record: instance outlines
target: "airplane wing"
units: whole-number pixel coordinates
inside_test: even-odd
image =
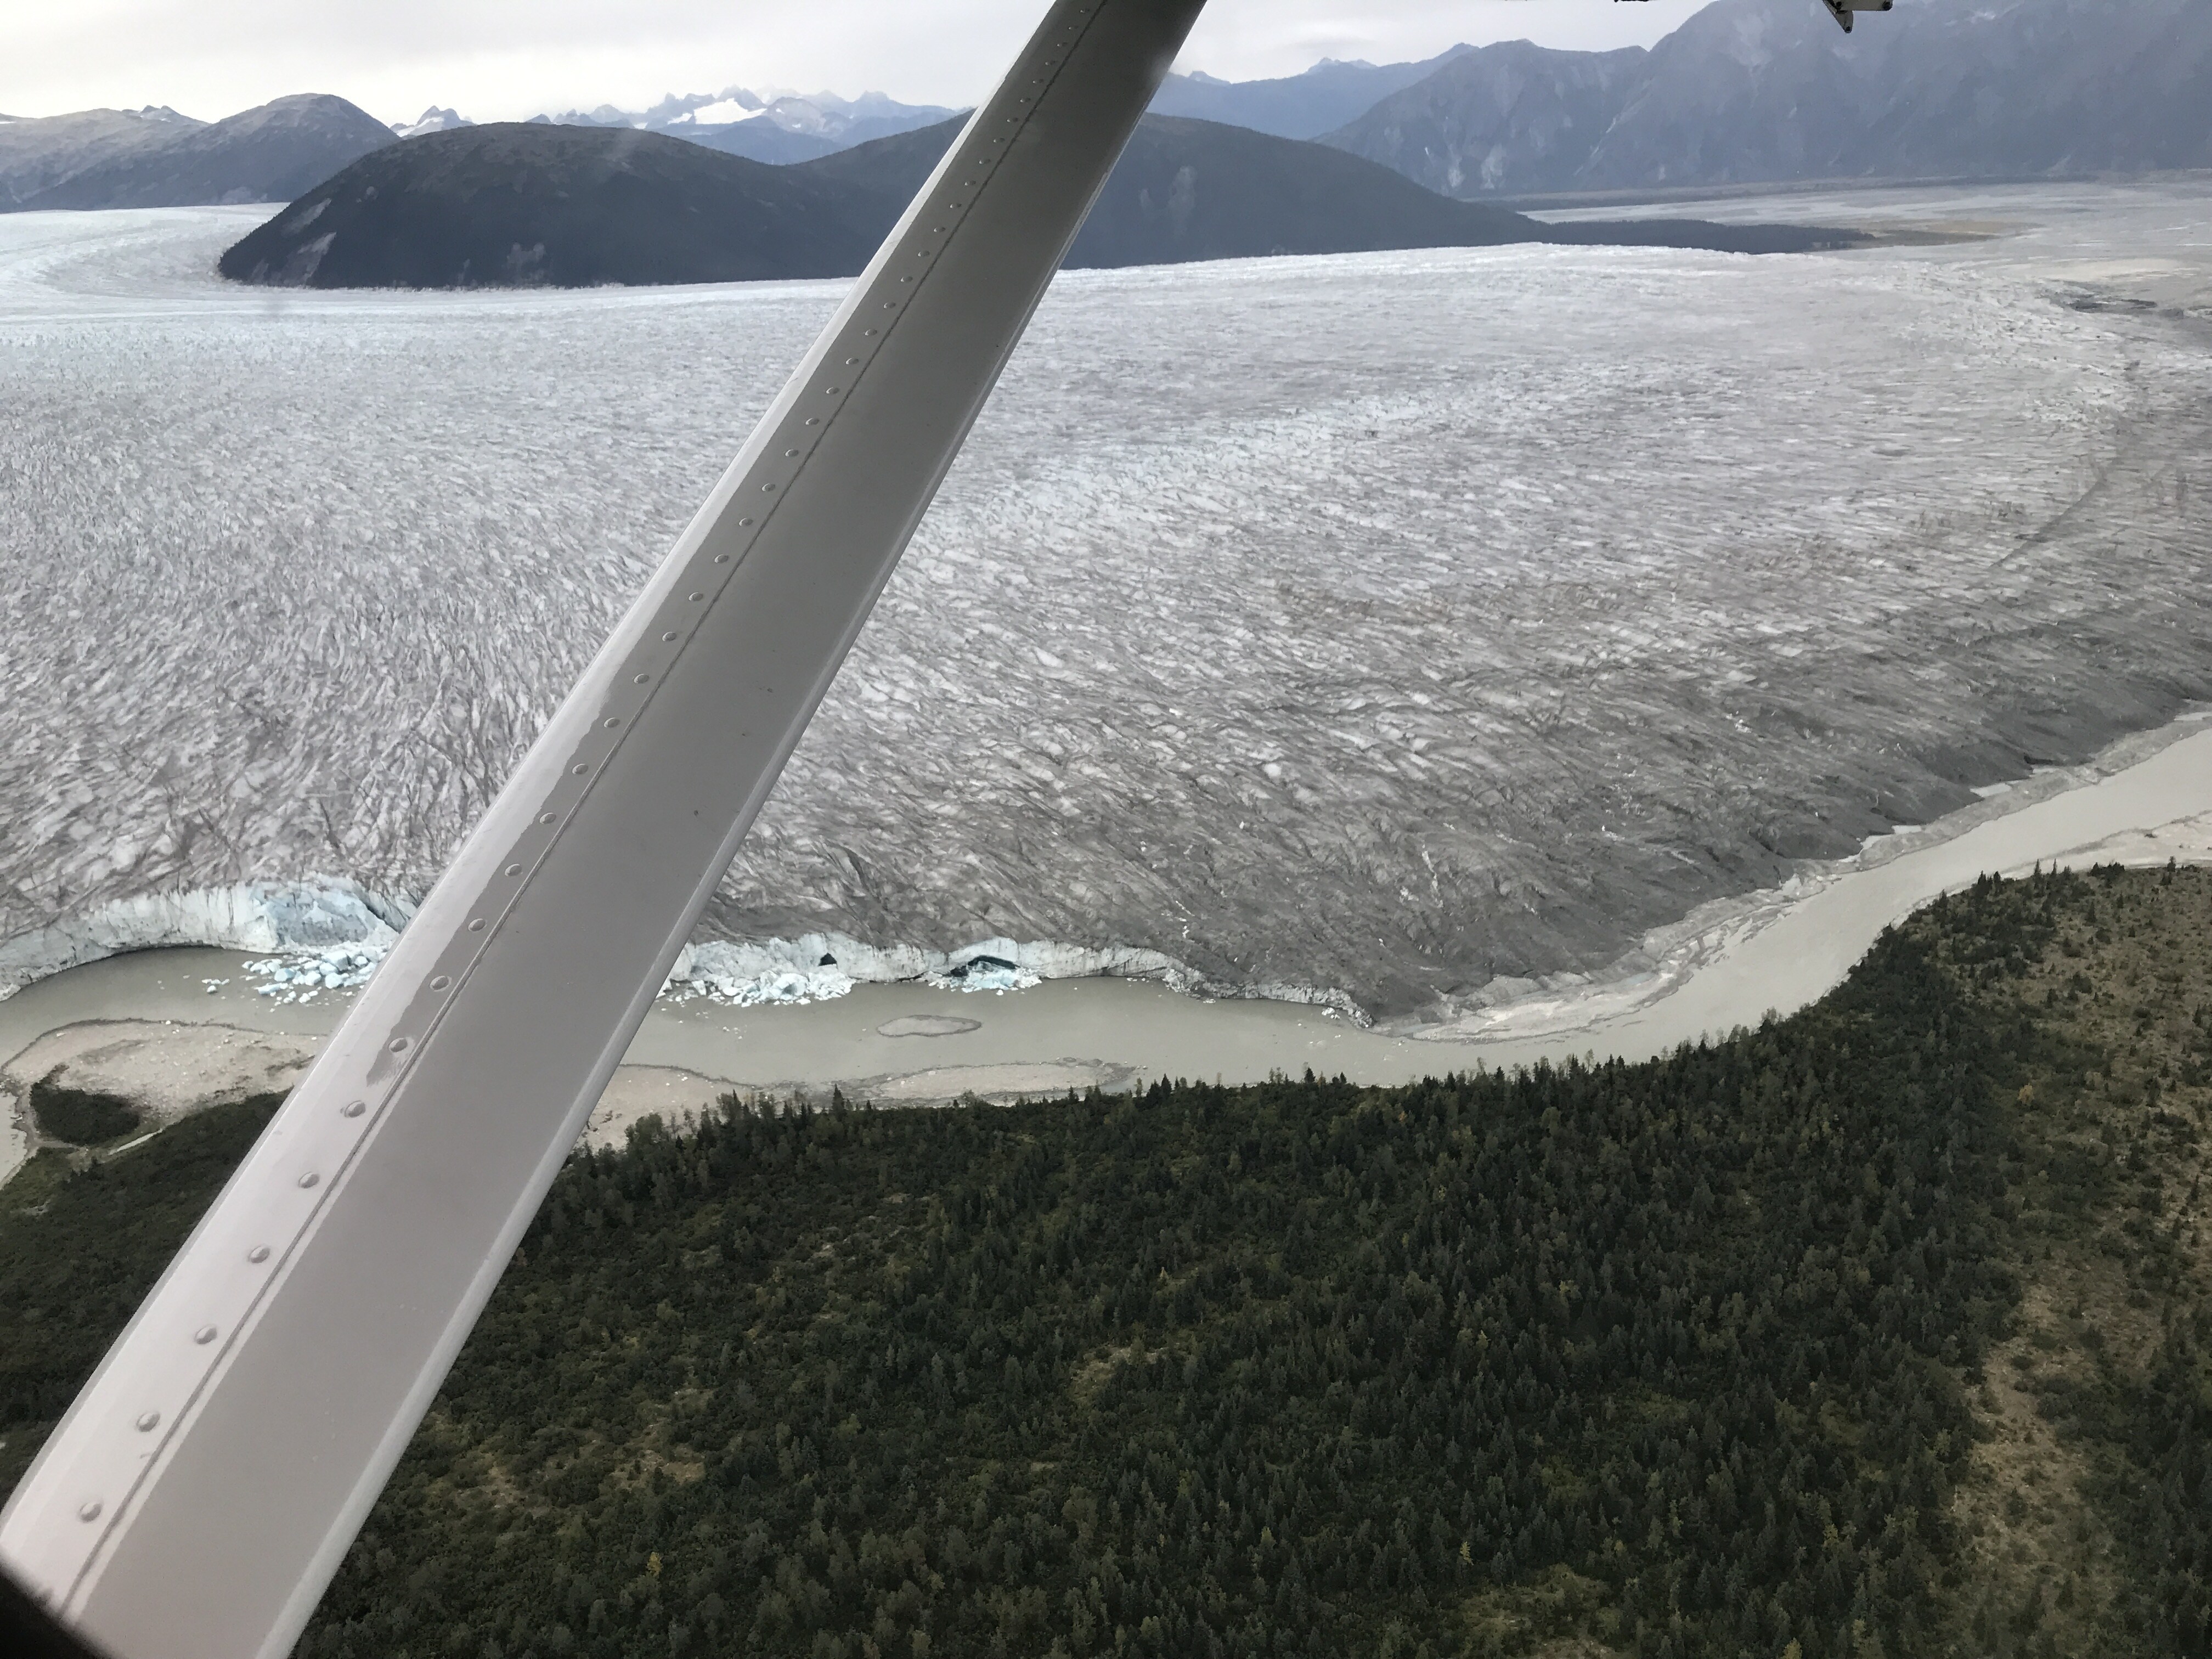
[[[1893,0],[1821,0],[1826,8],[1846,33],[1853,30],[1856,13],[1863,11],[1887,12],[1893,9]]]
[[[293,1645],[414,1431],[732,857],[846,655],[1204,0],[1059,0],[866,271],[684,535],[519,766],[346,1019],[96,1370],[0,1516],[0,1561],[56,1615],[119,1659],[280,1659]]]

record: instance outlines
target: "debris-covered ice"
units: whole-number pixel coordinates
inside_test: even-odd
[[[988,957],[969,961],[943,973],[929,975],[928,982],[940,988],[968,993],[1017,991],[1032,988],[1042,982],[1041,976],[1012,963]]]
[[[738,1008],[769,1003],[804,1003],[842,998],[858,983],[921,982],[954,992],[1025,990],[1050,979],[1110,976],[1152,979],[1186,991],[1198,988],[1199,977],[1186,966],[1154,952],[1123,950],[1098,951],[1064,945],[991,939],[951,952],[935,952],[912,946],[878,947],[839,933],[811,933],[798,939],[710,943],[689,948],[682,954],[663,995],[679,1000],[700,997]]]
[[[258,988],[258,994],[288,1003],[313,1002],[323,990],[354,990],[367,985],[384,960],[389,947],[382,943],[333,945],[317,951],[293,953],[248,961],[244,972],[264,981]]]
[[[2076,757],[2212,693],[2212,430],[2203,319],[2084,300],[2130,259],[2212,239],[2202,183],[1978,191],[1971,216],[2029,228],[1986,244],[1765,259],[1651,249],[1508,247],[1073,274],[1060,279],[711,908],[701,938],[793,939],[826,931],[945,957],[995,936],[1149,951],[1198,986],[1409,1009],[1504,978],[1593,971],[1696,906],[1972,802],[1972,791]],[[373,896],[421,894],[716,478],[844,290],[840,283],[523,294],[246,294],[206,274],[250,211],[0,216],[0,988],[130,943],[231,941],[237,917],[200,897],[335,874]],[[762,995],[823,992],[820,951],[723,976]],[[351,935],[244,942],[252,950],[317,950]]]
[[[773,969],[744,978],[701,969],[682,980],[672,980],[662,994],[665,999],[678,1001],[701,998],[727,1006],[743,1008],[770,1004],[799,1005],[841,998],[849,994],[856,981],[833,967],[811,969]]]

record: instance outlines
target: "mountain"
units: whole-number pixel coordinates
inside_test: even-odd
[[[393,131],[400,138],[419,137],[427,133],[455,130],[475,124],[460,116],[454,109],[432,106],[413,123],[394,124]]]
[[[2212,9],[2199,0],[1917,0],[1846,36],[1807,0],[1717,0],[1647,53],[1561,53],[1517,42],[1465,54],[1328,136],[1323,141],[1461,198],[1544,191],[1633,189],[1844,178],[2016,177],[2212,167]]]
[[[213,124],[198,123],[167,109],[127,112],[98,111],[0,125],[0,210],[179,206],[217,202],[289,201],[364,155],[394,142],[392,131],[349,102],[332,95],[309,94],[283,98]]]
[[[1212,121],[1245,127],[1279,137],[1311,140],[1347,124],[1388,95],[1425,79],[1460,55],[1474,50],[1463,44],[1426,61],[1382,65],[1327,59],[1298,76],[1233,83],[1200,73],[1170,76],[1152,105],[1152,113]]]
[[[1456,202],[1421,189],[1388,171],[1321,147],[1215,123],[1151,115],[1140,124],[1070,252],[1068,268],[1106,268],[1288,253],[1343,252],[1390,248],[1483,245],[1539,239],[1545,228],[1521,216],[1491,206]],[[961,130],[957,121],[848,151],[795,170],[870,192],[902,206],[918,190]]]
[[[1801,252],[1856,245],[1854,233],[1790,225],[1720,225],[1696,221],[1589,222],[1553,227],[1489,204],[1457,202],[1422,189],[1381,167],[1362,163],[1345,167],[1328,148],[1224,125],[1154,114],[1142,120],[1071,250],[1067,268],[1104,268],[1238,258],[1540,241],[1564,245],[1656,246],[1753,253]],[[868,191],[903,208],[959,133],[958,120],[855,149],[794,170]]]
[[[1228,125],[1155,115],[1141,123],[1079,235],[1066,263],[1071,268],[1130,266],[1256,256],[1489,245],[1534,239],[1534,222],[1498,208],[1454,201],[1342,153]]]
[[[804,96],[785,93],[758,94],[740,86],[718,93],[670,95],[648,110],[630,112],[604,105],[587,113],[575,111],[536,118],[542,124],[626,128],[688,139],[724,153],[779,165],[810,161],[872,140],[939,124],[956,113],[949,108],[905,105],[874,91],[851,100],[825,91]]]
[[[1570,188],[1644,76],[1649,54],[1639,47],[1601,53],[1553,51],[1517,40],[1463,53],[1419,83],[1382,99],[1360,118],[1322,141],[1391,167],[1430,189],[1458,197]]]
[[[139,111],[94,110],[44,118],[12,118],[0,124],[0,210],[13,210],[37,204],[41,197],[88,169],[152,153],[204,125],[167,107],[149,106]]]
[[[784,126],[764,112],[758,118],[724,125],[672,126],[664,130],[665,136],[681,138],[723,153],[773,165],[792,165],[832,155],[849,146],[820,133]]]
[[[1591,155],[1588,181],[1597,189],[1668,182],[1687,171],[1703,183],[1805,177],[2000,176],[2135,171],[2212,166],[2212,9],[2199,0],[1920,0],[1845,37],[1816,11],[1774,0],[1720,0],[1653,49],[1648,79]]]
[[[410,138],[357,161],[226,252],[219,264],[225,276],[270,284],[324,287],[576,286],[846,276],[862,269],[897,210],[873,196],[653,133],[535,124],[495,124]]]
[[[796,166],[773,167],[637,131],[515,123],[430,134],[370,154],[228,249],[219,264],[224,276],[254,283],[328,288],[644,284],[842,276],[858,273],[963,127],[957,119]],[[1220,125],[1155,116],[1145,118],[1071,251],[1070,266],[1109,267],[1259,256],[1543,241],[1645,243],[1764,252],[1837,246],[1851,240],[1840,233],[1768,226],[1546,226],[1493,205],[1456,201],[1343,152]]]

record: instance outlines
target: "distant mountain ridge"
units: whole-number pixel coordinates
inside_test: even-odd
[[[289,201],[393,137],[390,129],[343,99],[324,94],[283,98],[215,123],[201,123],[163,107],[127,112],[103,110],[0,125],[0,210],[174,206],[226,202]]]
[[[1195,73],[1169,76],[1152,112],[1323,143],[1457,200],[1850,179],[2031,177],[2212,167],[2212,0],[1915,0],[1845,36],[1814,0],[1716,0],[1648,52],[1567,52],[1520,41],[1454,49],[1423,62],[1380,65],[1326,60],[1299,76],[1236,83]],[[383,144],[469,128],[457,110],[431,106],[414,121],[387,129],[340,98],[290,97],[210,125],[156,107],[0,121],[0,211],[294,199]],[[732,88],[668,97],[643,112],[601,107],[534,118],[536,125],[650,132],[759,162],[795,166],[944,123],[955,112],[870,93],[854,99]]]
[[[476,125],[453,108],[431,106],[413,121],[386,125],[339,97],[311,94],[283,98],[214,123],[200,122],[167,107],[88,111],[38,119],[0,117],[0,211],[199,205],[214,202],[293,202],[367,154],[401,140],[467,129]],[[955,112],[942,107],[903,105],[877,92],[850,100],[829,93],[761,98],[740,88],[717,94],[670,96],[649,111],[632,112],[611,108],[537,118],[537,124],[657,131],[714,150],[778,165],[807,161],[873,139],[940,123]]]
[[[848,276],[858,273],[960,131],[957,119],[793,167],[772,167],[637,130],[509,123],[433,133],[373,152],[228,249],[219,269],[234,280],[272,286],[424,288],[678,283]],[[1767,252],[1850,244],[1849,234],[1781,227],[1546,225],[1491,204],[1456,201],[1341,151],[1218,124],[1148,115],[1113,173],[1071,252],[1070,266],[1109,267],[1250,257],[1531,242],[1632,242]]]
[[[1151,106],[1151,113],[1239,125],[1277,137],[1312,140],[1343,126],[1390,94],[1424,81],[1450,61],[1476,49],[1462,44],[1427,60],[1383,65],[1327,59],[1296,76],[1239,82],[1226,82],[1202,73],[1170,75]]]
[[[393,131],[399,138],[418,137],[429,132],[456,130],[476,124],[459,115],[458,112],[451,108],[440,108],[434,106],[426,109],[415,122],[393,125]]]
[[[1717,0],[1647,52],[1571,53],[1511,41],[1458,55],[1425,80],[1392,94],[1322,142],[1391,167],[1429,188],[1459,197],[1856,178],[2027,177],[2046,173],[2131,173],[2212,166],[2212,9],[2204,0],[1915,0],[1844,36],[1810,0]]]
[[[588,112],[574,111],[535,118],[537,124],[624,128],[687,139],[714,149],[774,164],[791,164],[813,160],[869,141],[939,124],[957,112],[945,106],[906,105],[875,91],[850,100],[828,92],[804,95],[778,92],[762,94],[735,85],[719,93],[669,95],[648,110],[630,112],[604,105]]]

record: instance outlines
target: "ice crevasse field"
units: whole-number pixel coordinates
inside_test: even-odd
[[[1763,886],[2212,696],[2212,197],[2200,183],[1757,203],[1765,216],[1972,221],[1971,241],[1765,259],[1670,251],[1516,247],[1070,274],[1061,278],[703,925],[674,994],[804,1000],[872,976],[1004,986],[1099,970],[1325,1001],[1383,1018],[1463,1009],[1498,984],[1603,966],[1704,901]],[[255,209],[0,216],[0,989],[130,945],[197,941],[270,951],[272,994],[364,975],[573,676],[694,510],[842,292],[836,283],[568,293],[280,294],[228,288],[210,268]]]

